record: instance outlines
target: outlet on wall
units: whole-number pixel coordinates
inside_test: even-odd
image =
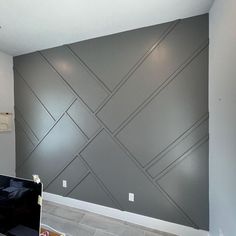
[[[62,186],[65,188],[67,188],[67,181],[65,180],[62,181]]]
[[[134,193],[129,193],[129,198],[128,198],[130,202],[134,202]]]

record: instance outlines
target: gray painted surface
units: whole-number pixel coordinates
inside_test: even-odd
[[[148,170],[149,174],[153,177],[157,177],[164,171],[173,163],[184,156],[190,150],[200,141],[207,136],[208,136],[208,120],[207,120],[203,122],[188,135],[184,138],[175,146],[171,149],[169,150],[158,158],[157,158],[156,162],[152,164]]]
[[[98,131],[101,126],[98,122],[93,116],[90,111],[88,111],[81,101],[77,100],[70,108],[68,111],[68,113],[70,116],[81,129],[88,138],[90,138]]]
[[[160,185],[168,194],[174,198],[177,203],[187,214],[191,216],[193,220],[197,225],[201,225],[202,227],[207,228],[209,223],[208,202],[208,180],[208,163],[208,142],[204,142],[201,146],[195,149],[184,159],[180,163],[175,166],[162,178],[158,181]],[[192,199],[194,199],[194,206],[192,203]]]
[[[24,118],[21,113],[15,105],[15,119],[22,128],[29,139],[34,145],[34,146],[38,144],[39,140],[34,132],[31,128],[27,123],[25,119],[26,119],[28,118]]]
[[[45,188],[53,179],[75,156],[77,152],[82,146],[85,142],[85,139],[78,128],[67,115],[64,115],[55,126],[47,136],[39,144],[34,150],[23,165],[22,167],[17,170],[17,175],[27,178],[31,178],[32,174],[38,174],[41,178]]]
[[[210,43],[209,54],[210,58],[209,63],[209,88],[210,134],[209,150],[210,180],[210,236],[229,236],[236,235],[236,149],[236,108],[235,104],[236,78],[236,35],[235,31],[236,27],[236,13],[235,15],[236,4],[236,0],[228,0],[227,3],[221,0],[215,0],[210,12]]]
[[[76,198],[85,201],[92,202],[98,204],[103,205],[114,208],[115,206],[112,201],[99,185],[97,181],[95,180],[91,174],[89,174],[81,183],[73,189],[73,191],[67,196],[69,197]]]
[[[144,166],[173,142],[187,130],[205,114],[208,112],[208,106],[207,102],[208,96],[208,83],[206,79],[208,75],[208,56],[207,49],[206,49],[200,54],[169,84],[142,110],[139,113],[118,135],[118,139],[122,142],[137,160]]]
[[[52,193],[61,195],[65,196],[69,194],[76,186],[77,184],[85,178],[88,173],[88,171],[86,167],[81,160],[77,157],[59,174],[61,175],[57,176],[55,180],[48,186],[47,191]],[[65,180],[67,181],[67,188],[64,188],[62,185],[62,181]]]
[[[187,19],[95,39],[21,56],[15,58],[15,72],[21,75],[15,77],[16,111],[16,119],[19,124],[17,130],[17,175],[30,178],[32,174],[39,174],[47,191],[54,193],[108,206],[198,228],[208,229],[208,164],[207,146],[208,127],[208,16],[204,15]],[[129,202],[127,196],[130,192],[135,194],[135,202]],[[68,189],[62,188],[62,180],[68,180]],[[189,191],[199,198],[188,198]],[[198,170],[191,172],[190,165],[196,166]],[[170,188],[173,184],[178,185],[180,190]],[[181,175],[186,168],[187,180]],[[185,196],[181,200],[178,196]]]
[[[26,84],[22,79],[17,72],[14,74],[15,80],[15,94],[16,98],[15,105],[19,111],[23,114],[28,114],[24,116],[27,123],[30,126],[38,140],[42,139],[46,133],[54,123],[53,119],[44,108],[42,104],[40,102],[34,95],[30,89],[28,88]]]
[[[129,158],[125,153],[111,138],[105,131],[102,131],[89,145],[81,154],[94,171],[97,176],[101,179],[121,205],[123,209],[133,212],[158,218],[169,221],[175,221],[181,224],[191,224],[187,220],[180,216],[179,212],[176,209],[163,195],[157,187],[153,185],[139,169]],[[136,197],[134,202],[127,201],[128,195],[129,192],[134,193]],[[158,209],[157,211],[153,211],[153,209]]]
[[[59,47],[57,48],[49,49],[41,52],[42,54],[48,61],[60,74],[87,105],[94,111],[102,102],[106,98],[107,94],[100,84],[93,78],[92,74],[87,71],[80,63],[76,57],[72,54],[68,48],[64,47]],[[63,60],[60,59],[63,58]]]
[[[50,113],[55,119],[59,118],[62,113],[67,109],[71,102],[75,97],[75,96],[69,89],[64,82],[59,76],[47,62],[39,53],[34,53],[26,55],[17,57],[14,58],[14,63],[15,69],[24,79],[35,93],[35,94],[41,101]]]
[[[157,27],[156,26],[148,27],[124,33],[121,33],[109,36],[101,37],[94,40],[88,40],[70,45],[70,47],[81,59],[84,63],[88,65],[91,69],[102,81],[110,90],[113,90],[119,83],[128,73],[130,70],[139,60],[155,43],[159,41],[163,34],[168,28],[171,24],[167,22],[166,24],[162,24]]]
[[[203,43],[207,40],[208,36],[207,16],[205,15],[197,20],[193,18],[187,19],[178,23],[162,42],[158,45],[146,59],[131,76],[128,80],[109,101],[98,114],[98,116],[112,132],[118,128],[122,123],[133,112],[156,90],[161,86],[163,82],[167,80],[199,47]]]
[[[25,160],[29,154],[33,149],[34,148],[34,144],[32,142],[28,137],[24,130],[22,128],[20,124],[19,124],[16,119],[15,125],[16,135],[16,151],[18,158],[16,158],[16,167],[20,166]]]

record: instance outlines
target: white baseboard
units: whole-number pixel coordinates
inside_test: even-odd
[[[45,192],[43,194],[43,199],[49,201],[75,208],[88,211],[116,219],[143,226],[149,228],[170,233],[175,234],[179,236],[209,236],[209,232],[203,230],[199,230],[189,227],[177,224],[164,221],[149,217],[120,210],[103,206],[82,201],[78,200],[49,193]]]

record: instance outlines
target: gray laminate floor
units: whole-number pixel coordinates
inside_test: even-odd
[[[106,217],[89,212],[49,202],[44,200],[43,205],[42,223],[52,227],[62,232],[66,233],[66,236],[172,236],[174,235],[158,231],[145,228],[122,221],[116,220]]]

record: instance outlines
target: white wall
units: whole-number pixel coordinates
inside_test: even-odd
[[[14,92],[13,71],[13,58],[10,56],[1,52],[0,53],[0,112],[14,112]],[[0,133],[0,174],[11,175],[15,175],[15,137],[14,124],[12,132]]]
[[[209,98],[210,124],[210,233],[214,236],[231,236],[236,235],[236,0],[215,0],[210,12],[210,57]]]

